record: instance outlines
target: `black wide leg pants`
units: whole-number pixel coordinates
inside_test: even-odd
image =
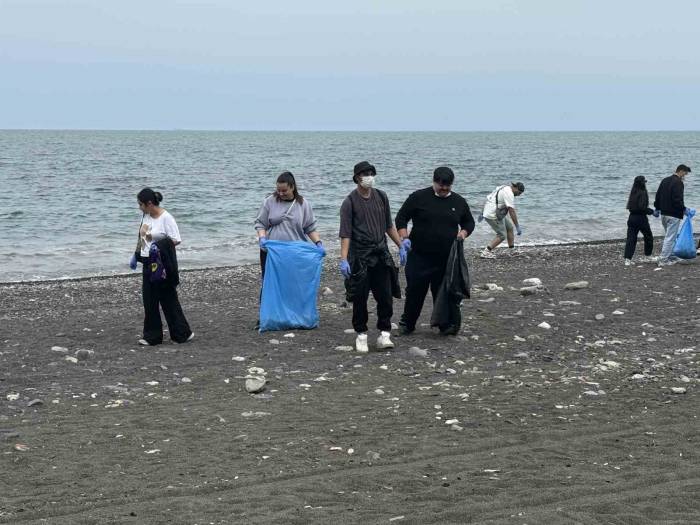
[[[650,256],[653,251],[653,235],[646,215],[630,214],[627,223],[628,228],[624,256],[625,259],[630,259],[633,257],[636,247],[638,234],[641,230],[644,238],[644,252],[646,256]]]
[[[142,287],[143,304],[145,313],[144,318],[143,338],[151,345],[161,344],[163,340],[163,327],[159,309],[162,309],[167,323],[171,339],[177,343],[185,343],[192,333],[179,301],[176,288],[166,283],[151,283],[148,268],[144,264]]]

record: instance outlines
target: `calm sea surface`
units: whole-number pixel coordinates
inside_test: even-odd
[[[268,132],[0,131],[0,282],[129,272],[127,262],[134,248],[141,215],[134,196],[147,185],[164,193],[163,206],[177,218],[183,240],[179,255],[182,267],[189,268],[255,262],[258,254],[252,222],[264,197],[273,190],[276,177],[283,169],[295,173],[302,193],[312,203],[325,244],[337,247],[338,213],[342,198],[353,189],[352,165],[366,158],[378,168],[377,187],[388,192],[393,214],[412,191],[430,185],[432,170],[439,165],[450,165],[457,175],[454,190],[466,197],[476,216],[487,194],[500,183],[523,181],[527,192],[516,201],[524,233],[517,241],[523,244],[551,243],[624,237],[626,229],[626,200],[634,175],[646,175],[652,201],[658,182],[680,163],[689,164],[698,174],[687,177],[686,205],[700,208],[699,183],[692,180],[700,175],[700,132],[561,132],[446,133]],[[481,223],[467,245],[476,249],[492,236],[487,224]],[[652,219],[654,234],[662,233],[660,221]]]

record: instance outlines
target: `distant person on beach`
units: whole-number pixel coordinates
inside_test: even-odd
[[[261,272],[264,279],[267,252],[265,246],[268,240],[285,241],[305,241],[309,240],[314,243],[319,251],[325,255],[325,249],[317,229],[317,222],[310,202],[299,194],[297,185],[294,175],[288,171],[284,171],[276,178],[276,190],[264,200],[255,220],[255,229],[257,233],[260,251],[260,260]],[[260,328],[256,325],[256,329]]]
[[[496,234],[496,236],[491,243],[484,248],[480,254],[480,258],[496,258],[496,254],[492,251],[506,239],[510,249],[514,249],[514,241],[513,228],[519,237],[522,233],[522,231],[515,208],[515,197],[519,196],[524,193],[525,189],[524,184],[520,182],[515,182],[508,185],[498,186],[487,198],[480,220],[483,217]]]
[[[179,279],[175,247],[182,242],[177,224],[172,215],[160,206],[163,196],[149,188],[145,188],[136,195],[139,208],[144,214],[140,232],[140,247],[135,254],[136,258],[143,266],[142,294],[145,314],[144,319],[143,338],[138,341],[139,345],[149,346],[161,344],[163,340],[163,331],[160,308],[163,312],[169,329],[170,339],[177,343],[182,343],[192,340],[194,336],[181,307],[176,289]]]
[[[624,254],[624,262],[625,266],[629,266],[633,265],[632,260],[636,247],[639,232],[643,233],[644,245],[645,262],[653,260],[652,254],[653,250],[653,236],[647,216],[652,214],[658,217],[660,212],[652,210],[649,206],[649,198],[646,186],[646,180],[644,176],[636,176],[626,206],[629,211],[629,215],[627,223],[627,236]]]
[[[679,259],[672,254],[680,224],[687,211],[684,202],[684,178],[693,170],[689,167],[681,163],[676,169],[675,173],[663,179],[657,190],[653,207],[660,212],[662,222],[665,232],[661,253],[658,262],[659,266],[675,264]]]
[[[474,231],[475,223],[468,204],[462,196],[452,191],[455,175],[449,167],[439,167],[434,170],[432,186],[416,191],[410,195],[400,208],[395,220],[397,231],[402,240],[400,254],[402,261],[406,266],[405,272],[407,284],[404,309],[399,326],[402,335],[408,335],[414,331],[429,288],[434,302],[437,298],[439,289],[444,277],[448,258],[455,238],[465,239]],[[441,334],[446,335],[456,335],[462,322],[456,322],[449,326],[441,327]],[[412,225],[410,236],[407,229],[409,221]],[[458,304],[455,311],[459,312]]]
[[[365,160],[355,165],[353,179],[357,186],[343,201],[340,212],[340,226],[341,252],[340,271],[345,280],[346,295],[353,305],[352,323],[356,334],[355,348],[359,352],[368,352],[368,315],[367,302],[371,291],[377,303],[377,327],[380,331],[376,344],[378,349],[394,348],[394,343],[390,340],[391,320],[393,313],[393,297],[400,297],[400,290],[398,282],[398,272],[388,248],[386,238],[387,234],[400,249],[401,240],[392,222],[388,197],[384,192],[373,187],[376,175],[376,168]]]

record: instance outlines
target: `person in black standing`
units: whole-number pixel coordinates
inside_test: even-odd
[[[643,234],[645,260],[650,262],[653,249],[653,236],[647,216],[654,214],[657,218],[660,212],[652,210],[649,206],[649,198],[646,186],[646,180],[644,176],[637,176],[634,180],[627,204],[627,208],[629,211],[629,217],[627,223],[627,236],[624,254],[624,262],[625,266],[629,266],[633,265],[632,260],[636,246],[639,231]]]
[[[448,167],[439,167],[434,170],[432,186],[413,192],[400,208],[395,220],[397,230],[402,239],[401,254],[402,258],[407,257],[405,274],[407,283],[404,311],[399,325],[401,334],[407,335],[413,332],[421,312],[428,289],[430,288],[434,302],[445,273],[446,265],[452,245],[456,237],[464,239],[474,231],[475,223],[468,204],[462,196],[452,191],[455,173]],[[446,335],[456,335],[460,328],[461,320],[449,326],[441,327],[441,334]],[[409,236],[407,226],[412,221],[412,229]]]
[[[140,230],[140,239],[135,258],[143,264],[143,274],[142,289],[144,312],[143,338],[137,342],[145,347],[163,343],[163,329],[160,311],[161,307],[169,328],[170,338],[178,344],[193,340],[194,336],[181,307],[176,289],[179,279],[175,247],[181,243],[180,233],[176,222],[172,215],[160,206],[163,196],[149,188],[145,188],[136,195],[139,208],[143,213],[143,220]],[[157,252],[158,258],[154,259]]]
[[[355,345],[357,352],[368,353],[367,333],[368,314],[367,303],[370,291],[377,303],[377,327],[380,331],[376,345],[378,349],[394,348],[394,343],[390,340],[391,320],[393,313],[393,297],[400,297],[400,289],[398,285],[398,271],[389,252],[386,238],[387,234],[399,247],[401,242],[397,232],[392,223],[389,202],[387,196],[384,192],[373,187],[376,175],[376,168],[365,160],[354,166],[353,180],[357,186],[343,201],[340,212],[340,226],[341,252],[340,271],[345,280],[347,298],[353,303],[352,325],[357,335]]]

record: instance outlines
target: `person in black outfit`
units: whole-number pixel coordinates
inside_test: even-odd
[[[405,274],[407,283],[404,311],[399,326],[402,334],[407,335],[414,331],[429,287],[434,302],[445,273],[446,264],[455,238],[465,239],[474,231],[475,223],[466,199],[451,190],[454,180],[454,173],[449,167],[438,167],[434,172],[432,186],[412,193],[400,208],[395,220],[397,230],[402,239],[401,258],[407,258]],[[444,335],[457,335],[462,321],[458,318],[452,325],[439,328]],[[409,236],[407,228],[409,221],[413,226]]]
[[[678,257],[672,255],[678,231],[682,220],[688,210],[684,203],[684,179],[692,169],[682,163],[676,169],[675,173],[663,179],[657,190],[653,207],[660,212],[665,235],[658,263],[661,266],[673,264],[678,261]]]
[[[357,335],[355,343],[356,351],[364,353],[368,352],[367,332],[368,315],[367,302],[371,291],[377,303],[377,327],[380,333],[376,343],[377,350],[393,348],[395,344],[390,340],[391,320],[393,313],[393,297],[400,297],[400,289],[398,283],[398,272],[387,246],[387,235],[400,247],[401,241],[392,222],[388,198],[384,192],[373,187],[376,175],[376,168],[365,160],[354,166],[353,180],[357,186],[343,201],[340,212],[340,220],[341,260],[339,269],[345,280],[346,296],[353,305],[352,323]]]
[[[651,260],[651,256],[653,249],[653,236],[647,216],[654,214],[657,218],[660,212],[652,210],[649,206],[649,198],[646,186],[646,180],[644,176],[637,176],[634,180],[627,204],[627,208],[629,211],[629,217],[627,223],[627,236],[624,254],[625,266],[629,266],[633,264],[631,260],[634,254],[637,242],[638,234],[641,230],[644,240],[644,253],[647,261]]]

